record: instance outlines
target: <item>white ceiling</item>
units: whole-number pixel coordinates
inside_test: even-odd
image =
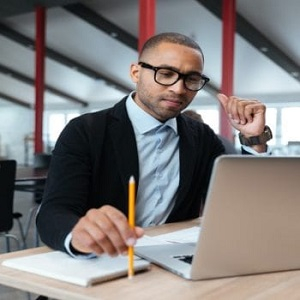
[[[299,37],[300,19],[300,1],[296,0],[236,0],[237,12],[257,29],[295,64],[297,73],[291,74],[278,65],[279,59],[272,60],[246,40],[241,34],[236,34],[235,47],[234,94],[244,97],[258,98],[267,103],[279,103],[300,102],[300,41]],[[47,27],[46,41],[47,47],[88,69],[105,75],[129,90],[134,88],[129,77],[129,64],[137,60],[137,51],[58,5],[76,2],[84,5],[137,39],[138,35],[138,0],[90,0],[82,1],[60,0],[39,1],[49,6],[46,11]],[[221,87],[222,45],[222,24],[220,19],[196,0],[156,0],[156,32],[175,31],[187,34],[199,42],[205,54],[205,64],[204,73],[211,78],[211,85],[217,89]],[[89,77],[75,69],[64,65],[48,57],[46,61],[46,83],[47,87],[88,103],[87,109],[103,108],[116,102],[128,92],[118,89],[102,80]],[[32,3],[37,1],[26,1],[27,7],[22,0],[0,0],[0,23],[31,40],[35,40],[35,16]],[[0,32],[0,65],[32,80],[35,75],[35,53],[31,47],[26,47]],[[7,101],[10,97],[34,105],[34,86],[0,71],[0,105],[16,105]],[[46,89],[45,96],[45,108],[67,107],[74,108],[82,106]],[[201,91],[195,100],[197,104],[210,105],[216,103],[214,95],[206,91]]]

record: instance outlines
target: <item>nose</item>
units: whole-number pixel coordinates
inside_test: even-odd
[[[185,93],[186,91],[185,85],[184,83],[184,79],[182,78],[181,77],[178,81],[171,86],[169,88],[173,91],[178,94]]]

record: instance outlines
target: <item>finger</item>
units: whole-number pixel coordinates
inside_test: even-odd
[[[222,106],[230,121],[235,122],[233,123],[239,124],[240,122],[240,118],[238,109],[237,104],[238,98],[234,96],[231,96],[229,97],[224,94],[219,93],[218,95],[217,93],[217,97]]]
[[[133,246],[136,242],[137,237],[135,231],[131,229],[128,223],[128,221],[125,215],[118,210],[117,210],[112,207],[106,206],[108,207],[103,207],[103,211],[113,220],[113,223],[121,237],[124,244],[128,246]]]
[[[251,119],[247,119],[246,115],[246,111],[249,111],[247,112],[251,113],[251,111],[247,110],[247,104],[245,100],[243,100],[235,98],[235,105],[236,111],[234,119],[236,120],[236,122],[242,125],[246,124]],[[250,108],[249,105],[248,108]]]
[[[72,243],[76,249],[80,251],[84,250],[84,252],[93,252],[99,255],[99,254],[106,253],[112,256],[114,256],[126,250],[126,246],[110,218],[100,209],[90,209],[85,216],[81,218],[75,228],[74,226]]]
[[[217,94],[217,98],[222,106],[225,110],[227,113],[227,106],[228,98],[225,94],[219,93]]]
[[[244,116],[247,122],[250,123],[254,120],[253,119],[255,112],[255,104],[250,103],[252,104],[247,104],[244,109]]]
[[[117,210],[108,209],[108,211],[104,208],[102,211],[103,215],[102,219],[97,221],[97,224],[103,233],[106,235],[100,239],[96,237],[96,238],[101,245],[105,252],[111,255],[122,254],[127,250],[127,246],[126,241],[122,235],[122,231],[121,228],[129,228],[128,223],[126,217],[122,213]],[[135,238],[133,242],[135,244]]]
[[[95,232],[99,230],[94,226],[91,224],[89,224],[82,219],[81,219],[72,231],[72,240],[71,242],[73,247],[78,251],[85,253],[94,253],[98,255],[99,255],[105,252],[104,251],[102,247],[96,242],[93,236],[94,236],[91,232],[95,231]],[[81,226],[83,222],[85,225]]]
[[[241,124],[252,123],[254,119],[255,116],[259,116],[257,115],[264,112],[263,107],[257,100],[250,100],[248,101],[242,101],[241,105],[242,107],[240,111],[240,115],[239,115],[241,120]]]
[[[144,229],[140,227],[135,227],[135,233],[137,238],[141,238],[144,234]]]
[[[223,106],[226,113],[230,121],[236,124],[240,124],[240,118],[241,108],[238,107],[239,98],[238,98],[234,96],[226,97],[226,95],[224,99],[224,94],[221,94],[222,101],[222,105],[226,105],[224,106]]]
[[[229,99],[227,106],[228,108],[228,115],[234,123],[244,125],[253,121],[254,112],[254,108],[258,101],[254,100],[248,100],[232,96]]]

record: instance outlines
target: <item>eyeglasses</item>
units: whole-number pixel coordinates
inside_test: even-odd
[[[183,79],[184,84],[185,88],[191,91],[197,91],[201,90],[210,79],[204,75],[200,74],[201,73],[194,72],[186,74],[183,74],[172,69],[173,68],[163,67],[155,67],[151,65],[144,62],[139,62],[139,65],[143,68],[149,69],[154,71],[154,78],[155,82],[161,85],[165,86],[169,86],[173,85],[181,79]]]

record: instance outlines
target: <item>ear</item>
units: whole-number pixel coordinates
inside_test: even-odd
[[[130,67],[130,76],[131,78],[134,83],[137,83],[139,79],[139,72],[140,68],[139,68],[138,64],[134,63],[132,63]]]

